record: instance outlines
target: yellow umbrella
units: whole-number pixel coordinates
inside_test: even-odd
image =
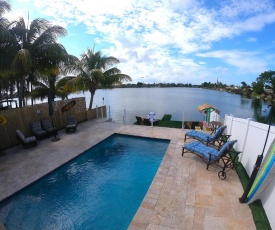
[[[218,114],[220,114],[220,111],[214,107],[208,104],[203,104],[199,106],[198,107],[198,111],[201,113],[203,110],[205,114],[205,121],[207,124],[208,127],[210,124],[210,114],[213,110],[214,111]]]
[[[0,114],[0,125],[2,125],[6,124],[7,120],[6,119],[3,115]]]
[[[200,113],[204,110],[207,110],[214,111],[218,114],[220,114],[220,111],[214,107],[208,104],[203,104],[199,106],[198,105],[198,110]]]

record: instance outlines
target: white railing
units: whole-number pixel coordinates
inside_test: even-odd
[[[235,147],[237,150],[242,152],[240,155],[240,161],[245,168],[249,176],[250,176],[252,172],[258,155],[261,155],[264,148],[264,157],[267,152],[271,144],[275,137],[275,127],[271,125],[269,135],[268,132],[269,125],[264,124],[252,121],[248,118],[249,119],[245,119],[237,118],[232,115],[225,115],[224,125],[227,125],[227,134],[231,134],[231,140],[238,140],[237,144]],[[275,178],[274,178],[262,195],[261,198],[262,203],[270,223],[272,229],[275,229],[275,217],[274,219],[275,210],[273,206],[275,202]],[[264,146],[268,134],[267,142],[265,149]]]
[[[120,110],[116,110],[107,105],[106,107],[107,111],[107,117],[103,119],[106,120],[110,120],[110,119],[114,122],[119,124],[123,124],[128,125],[133,124],[136,122],[136,118],[137,114],[133,111],[130,111],[126,109]],[[99,118],[102,118],[98,116],[96,116]],[[103,113],[98,113],[101,114]]]
[[[108,120],[111,118],[113,122],[120,124],[130,125],[134,124],[137,120],[136,121],[136,116],[137,116],[141,115],[136,113],[138,112],[125,109],[121,110],[116,110],[112,108],[109,107],[111,106],[107,106],[107,118]],[[161,119],[162,118],[161,114],[160,116],[157,116],[157,119]],[[145,118],[148,115],[144,115]]]

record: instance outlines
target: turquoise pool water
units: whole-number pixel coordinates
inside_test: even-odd
[[[3,201],[0,205],[0,220],[7,229],[82,229],[127,229],[143,199],[154,177],[170,141],[165,140],[142,138],[115,134],[85,152],[79,156],[10,198]]]

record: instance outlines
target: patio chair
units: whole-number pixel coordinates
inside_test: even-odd
[[[66,129],[66,133],[69,133],[70,131],[75,132],[77,128],[77,120],[75,116],[71,115],[72,116],[69,116],[67,120],[67,124],[65,128]]]
[[[220,149],[221,150],[210,147],[200,142],[196,141],[191,142],[187,144],[182,147],[182,157],[186,152],[190,152],[200,157],[207,165],[206,169],[208,170],[209,166],[212,164],[216,164],[220,162],[224,165],[218,165],[222,167],[222,172],[221,170],[218,174],[219,178],[223,180],[226,178],[226,169],[228,169],[227,171],[231,169],[235,169],[237,167],[236,166],[235,162],[236,158],[240,152],[234,151],[232,149],[237,140],[227,141]],[[229,153],[231,153],[235,152],[234,157]]]
[[[41,122],[43,130],[44,130],[49,134],[53,134],[55,133],[56,135],[57,131],[55,127],[53,127],[52,122],[50,119],[44,119],[42,120],[41,121]]]
[[[143,121],[141,117],[136,116],[137,124],[139,125],[143,125]]]
[[[37,141],[35,136],[31,136],[26,138],[22,132],[18,129],[16,131],[16,135],[19,140],[20,140],[24,147],[24,148],[28,148],[37,146]]]
[[[46,131],[42,129],[41,122],[39,121],[34,121],[32,122],[31,123],[31,127],[33,135],[38,139],[40,139],[48,134],[47,133]]]
[[[224,143],[227,142],[230,136],[231,135],[225,135],[224,132],[227,127],[228,126],[220,126],[213,135],[203,132],[197,130],[193,130],[186,132],[185,137],[185,142],[187,138],[192,138],[197,140],[207,145],[212,144],[210,145],[215,145],[215,142],[218,142],[218,146],[220,146]]]
[[[144,118],[143,121],[144,125],[151,126],[151,123],[149,119],[148,118]]]

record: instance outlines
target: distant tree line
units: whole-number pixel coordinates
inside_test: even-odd
[[[249,97],[255,97],[267,100],[275,100],[275,71],[270,70],[262,73],[257,78],[254,82],[250,85],[243,81],[240,86],[228,85],[222,83],[218,81],[214,83],[208,82],[204,82],[200,85],[188,83],[187,84],[181,83],[152,83],[154,84],[148,83],[138,82],[135,84],[124,84],[120,87],[126,88],[147,87],[186,87],[201,88],[217,90],[226,91],[232,93],[240,94]]]

